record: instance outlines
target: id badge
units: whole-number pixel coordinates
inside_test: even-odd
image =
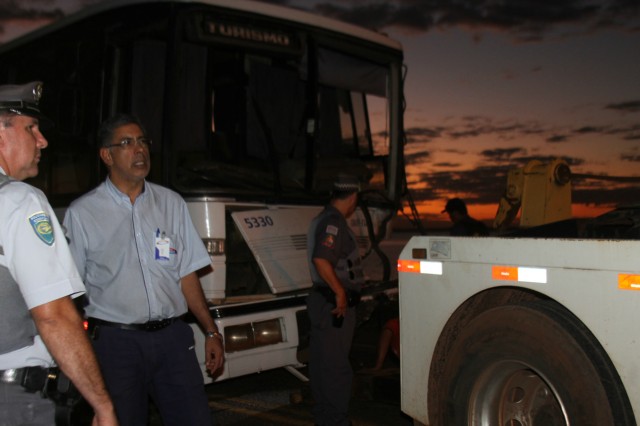
[[[165,235],[164,232],[161,235],[157,230],[155,240],[155,260],[170,260],[170,250],[171,242],[170,238]]]

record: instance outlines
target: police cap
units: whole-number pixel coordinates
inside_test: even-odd
[[[0,112],[9,112],[19,115],[30,116],[39,119],[44,125],[53,125],[52,121],[41,113],[39,106],[39,102],[42,95],[42,82],[37,81],[19,85],[0,85]]]
[[[346,193],[347,192],[356,192],[360,191],[360,185],[359,180],[355,177],[350,175],[344,174],[339,174],[334,182],[333,186],[333,190],[336,192]]]

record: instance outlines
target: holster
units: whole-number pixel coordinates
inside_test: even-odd
[[[335,306],[336,302],[335,294],[332,289],[327,286],[321,285],[314,285],[313,290],[318,292],[324,297],[327,302]],[[346,289],[347,303],[349,307],[353,307],[358,305],[361,297],[361,293],[355,290]]]
[[[44,396],[54,401],[57,406],[73,406],[81,399],[81,395],[75,386],[67,376],[57,367],[49,368],[49,378],[43,391]]]

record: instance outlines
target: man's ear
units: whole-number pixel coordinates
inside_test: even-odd
[[[104,147],[100,148],[99,155],[100,153],[100,157],[107,167],[110,167],[113,163],[113,161],[110,148]]]

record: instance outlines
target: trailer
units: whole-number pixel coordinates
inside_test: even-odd
[[[419,424],[435,426],[480,425],[635,425],[640,411],[640,334],[636,322],[640,306],[640,205],[616,210],[594,219],[566,219],[489,237],[414,236],[405,246],[398,261],[401,344],[401,409]]]

